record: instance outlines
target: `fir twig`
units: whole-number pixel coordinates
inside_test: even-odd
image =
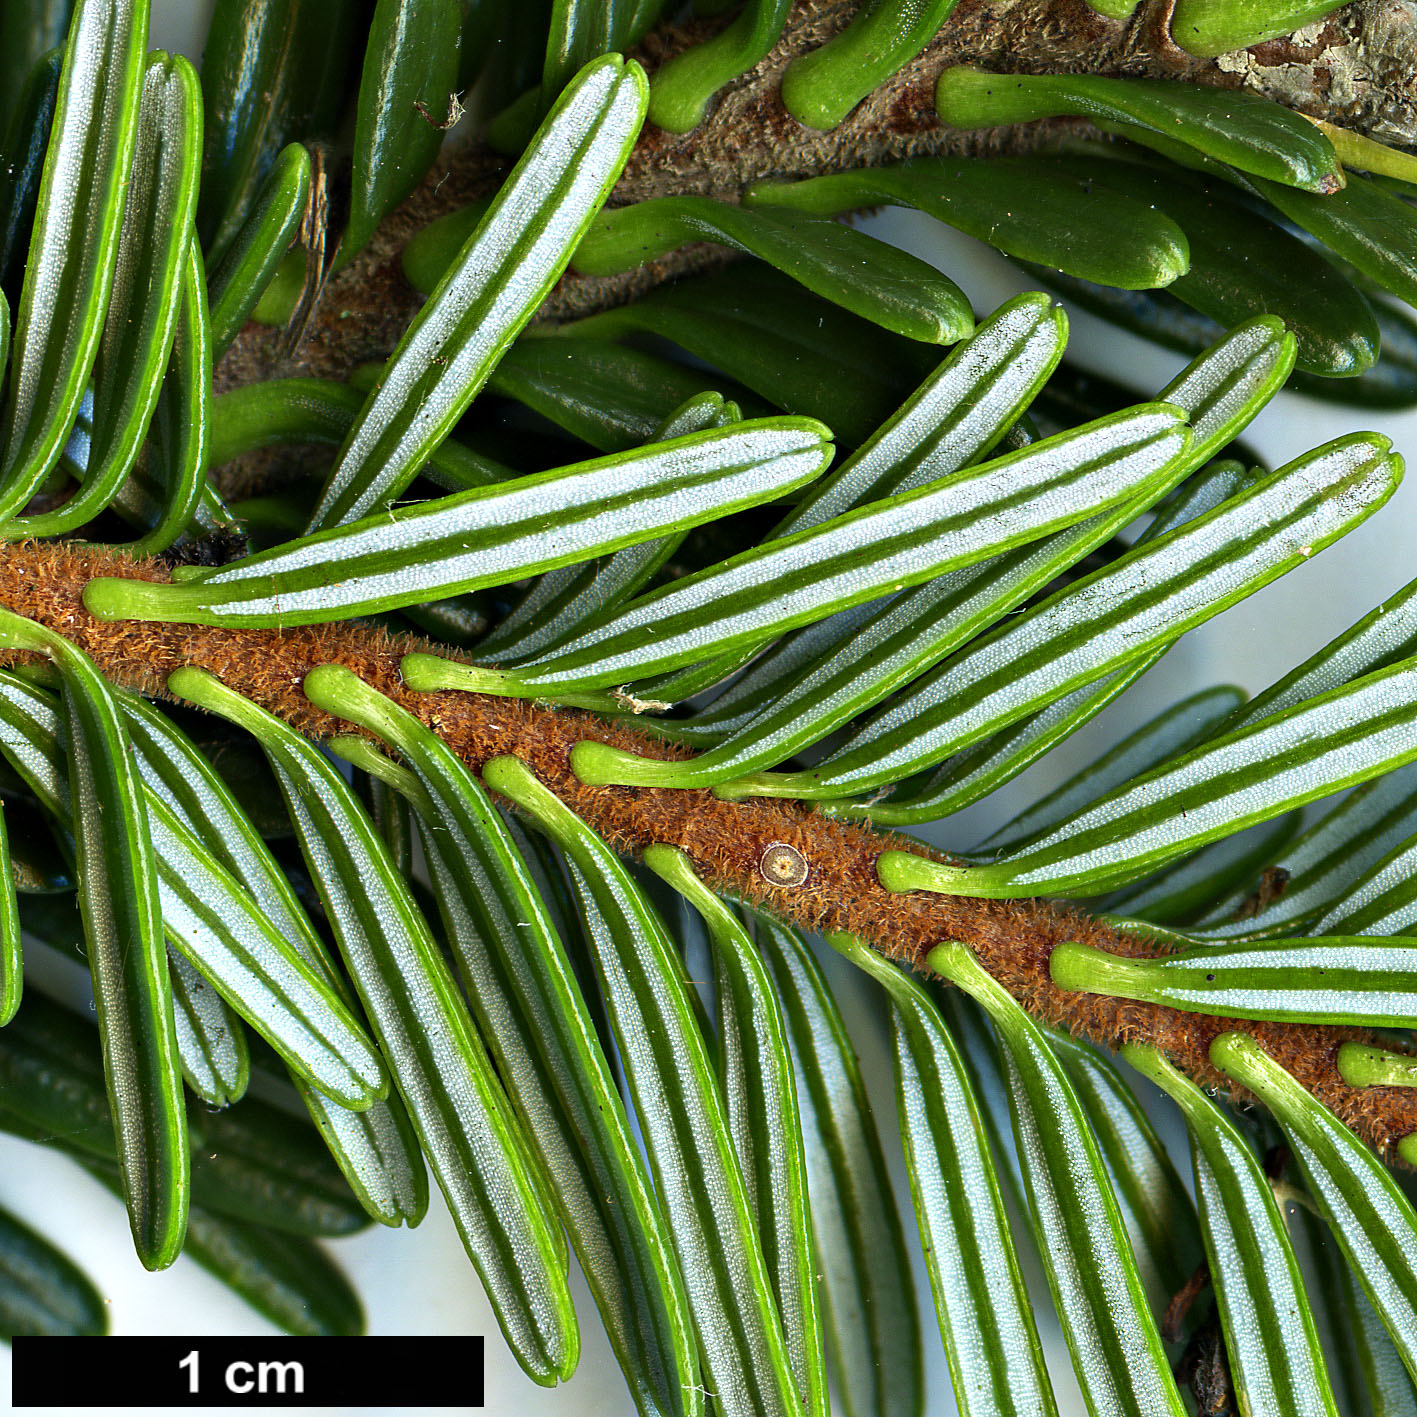
[[[1155,1045],[1197,1082],[1245,1097],[1209,1060],[1210,1043],[1222,1032],[1245,1031],[1349,1126],[1386,1156],[1400,1138],[1417,1130],[1417,1089],[1348,1087],[1335,1068],[1336,1051],[1346,1041],[1377,1044],[1372,1030],[1221,1018],[1058,988],[1049,975],[1049,955],[1065,939],[1132,956],[1163,952],[1164,945],[1115,931],[1069,906],[1041,900],[995,900],[887,890],[877,881],[876,860],[885,849],[931,853],[915,840],[823,817],[801,802],[767,799],[727,803],[705,791],[587,786],[571,770],[570,750],[586,738],[657,758],[684,751],[581,712],[461,691],[415,694],[404,687],[397,668],[403,654],[435,647],[356,623],[305,626],[284,630],[240,630],[135,621],[99,622],[82,607],[86,582],[99,575],[158,581],[170,578],[162,565],[93,549],[30,543],[11,546],[0,559],[0,603],[70,638],[115,684],[165,698],[167,676],[184,665],[201,667],[313,739],[349,732],[349,725],[313,706],[301,690],[305,675],[319,664],[343,664],[433,728],[475,771],[493,757],[514,754],[613,847],[630,856],[662,843],[684,850],[711,888],[752,902],[809,931],[855,933],[890,958],[918,968],[931,948],[947,940],[968,943],[982,964],[1035,1018],[1112,1049],[1131,1042]],[[800,852],[808,871],[799,884],[774,880],[772,848],[783,843]]]
[[[1316,38],[1275,40],[1242,55],[1200,61],[1175,48],[1166,29],[1171,3],[1141,5],[1126,23],[1107,19],[1078,0],[1025,0],[1004,9],[975,0],[961,0],[933,41],[828,134],[808,129],[789,116],[778,95],[783,73],[794,58],[815,49],[845,26],[858,7],[854,0],[800,0],[771,53],[721,94],[703,125],[677,136],[649,126],[642,134],[608,203],[615,207],[669,194],[697,193],[735,202],[751,183],[814,176],[931,155],[994,155],[1030,151],[1065,133],[1094,131],[1080,119],[1059,119],[980,130],[949,129],[934,113],[935,87],[942,69],[959,63],[1012,73],[1079,73],[1172,79],[1229,88],[1246,86],[1320,119],[1403,143],[1416,133],[1406,82],[1410,61],[1398,36],[1385,30],[1359,5],[1349,5],[1321,25]],[[496,190],[511,164],[481,143],[455,150],[383,224],[365,249],[332,277],[296,351],[285,358],[278,331],[249,325],[216,371],[218,391],[287,371],[340,380],[361,364],[386,358],[423,301],[403,280],[397,261],[408,240],[430,222]],[[666,280],[705,270],[730,258],[723,248],[696,244],[622,275],[588,278],[568,272],[544,304],[540,319],[573,319],[632,299]],[[634,55],[651,72],[722,25],[720,20],[655,30]]]

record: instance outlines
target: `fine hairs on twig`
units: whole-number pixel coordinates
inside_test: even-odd
[[[357,623],[256,630],[94,619],[82,606],[83,587],[97,575],[167,581],[165,566],[89,547],[18,542],[0,555],[0,603],[70,638],[112,682],[149,696],[166,697],[167,677],[180,667],[199,666],[313,739],[350,732],[350,725],[313,706],[301,690],[304,676],[320,664],[342,664],[431,726],[474,771],[493,757],[514,754],[615,849],[633,857],[658,842],[681,848],[711,888],[753,903],[809,931],[855,933],[890,958],[918,968],[932,947],[948,940],[966,943],[989,972],[1037,1019],[1112,1049],[1129,1042],[1153,1044],[1197,1082],[1245,1098],[1209,1061],[1209,1046],[1221,1032],[1244,1031],[1346,1124],[1386,1156],[1401,1137],[1417,1131],[1417,1089],[1347,1086],[1335,1068],[1342,1042],[1377,1043],[1372,1030],[1211,1017],[1145,1003],[1062,990],[1049,976],[1049,955],[1065,939],[1132,956],[1159,953],[1163,945],[1116,932],[1073,908],[1041,900],[992,900],[921,892],[891,893],[877,880],[876,861],[885,849],[940,856],[912,839],[821,816],[808,804],[775,799],[724,802],[705,790],[587,786],[572,771],[569,755],[578,741],[593,740],[652,757],[689,756],[684,750],[585,713],[462,691],[414,693],[399,678],[401,656],[434,646]]]

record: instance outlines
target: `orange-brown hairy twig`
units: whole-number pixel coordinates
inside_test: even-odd
[[[1048,958],[1057,944],[1070,939],[1125,955],[1155,953],[1161,946],[1113,930],[1073,908],[1043,900],[1004,901],[887,890],[877,881],[876,860],[887,848],[934,854],[911,839],[819,816],[808,804],[772,799],[726,802],[705,791],[587,786],[569,766],[574,744],[590,738],[653,757],[683,752],[616,722],[518,700],[454,691],[415,694],[402,684],[398,666],[403,654],[431,646],[360,624],[317,625],[281,630],[239,630],[131,621],[99,622],[82,607],[83,586],[97,575],[167,580],[164,568],[91,548],[17,543],[0,555],[0,603],[61,633],[87,653],[109,680],[140,693],[163,697],[168,676],[181,666],[199,666],[314,739],[349,731],[349,725],[316,708],[301,691],[304,676],[319,664],[343,664],[433,728],[475,770],[494,756],[514,754],[618,851],[634,856],[656,842],[681,848],[713,889],[743,898],[809,931],[850,931],[896,961],[919,967],[932,945],[955,940],[969,945],[985,968],[1037,1019],[1111,1048],[1130,1041],[1153,1044],[1198,1082],[1240,1094],[1209,1062],[1209,1045],[1222,1031],[1247,1031],[1309,1090],[1385,1156],[1402,1136],[1417,1132],[1417,1089],[1348,1087],[1334,1065],[1343,1041],[1377,1042],[1369,1030],[1219,1018],[1058,988],[1049,975]]]

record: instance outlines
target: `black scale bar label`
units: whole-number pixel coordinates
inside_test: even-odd
[[[484,1406],[484,1338],[470,1337],[280,1338],[171,1338],[167,1337],[17,1338],[13,1341],[13,1409],[82,1405],[100,1409],[112,1406],[183,1407],[222,1406],[283,1407],[316,1405],[475,1408]]]

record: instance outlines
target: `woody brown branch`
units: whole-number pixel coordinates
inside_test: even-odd
[[[1252,89],[1307,113],[1400,144],[1417,140],[1417,28],[1407,6],[1368,2],[1347,6],[1319,26],[1216,60],[1193,60],[1169,41],[1170,0],[1144,2],[1128,22],[1108,21],[1080,0],[961,0],[927,49],[867,97],[836,129],[826,134],[804,127],[788,114],[778,95],[786,65],[842,30],[857,8],[857,0],[799,0],[779,42],[758,65],[726,87],[699,128],[681,136],[646,127],[610,200],[614,206],[670,194],[696,193],[733,201],[754,181],[798,178],[929,155],[1002,154],[1026,150],[1079,123],[1073,120],[973,131],[947,129],[934,114],[934,89],[941,69],[967,62],[1001,72],[1082,73],[1158,78]],[[280,332],[249,325],[217,370],[218,390],[282,373],[343,379],[358,365],[387,358],[422,301],[399,270],[399,255],[409,238],[433,220],[495,189],[509,168],[505,160],[481,146],[470,146],[448,158],[384,224],[368,247],[330,281],[300,343],[289,357],[282,355]],[[619,277],[562,279],[543,307],[542,318],[568,319],[629,300],[665,280],[725,259],[723,248],[698,245]],[[650,72],[726,23],[728,17],[654,32],[635,54]]]
[[[633,857],[655,842],[679,847],[713,889],[747,900],[808,931],[851,931],[894,960],[919,968],[933,945],[961,941],[1033,1017],[1111,1049],[1129,1041],[1154,1044],[1197,1082],[1243,1096],[1209,1063],[1209,1045],[1221,1031],[1244,1030],[1380,1154],[1417,1128],[1417,1089],[1347,1087],[1335,1068],[1336,1049],[1346,1040],[1380,1044],[1370,1030],[1217,1018],[1143,1003],[1063,991],[1049,977],[1048,958],[1057,944],[1070,939],[1128,956],[1155,953],[1158,945],[1112,931],[1072,907],[1044,900],[997,901],[883,889],[876,876],[877,858],[886,848],[936,855],[914,839],[820,817],[805,803],[767,799],[725,803],[706,791],[588,786],[570,768],[570,749],[587,738],[653,757],[691,756],[628,727],[583,713],[465,692],[412,693],[402,684],[398,661],[408,651],[444,652],[441,647],[355,623],[297,627],[287,630],[240,630],[132,621],[99,622],[82,607],[82,589],[96,575],[166,581],[165,568],[90,548],[28,543],[0,552],[0,604],[57,631],[89,655],[107,679],[137,692],[162,699],[170,673],[187,665],[200,667],[315,740],[350,731],[350,725],[314,707],[301,691],[305,675],[318,664],[343,664],[434,729],[474,771],[494,756],[513,754],[619,852]],[[778,842],[793,846],[807,862],[806,880],[789,887],[768,879],[762,867],[764,853]]]

